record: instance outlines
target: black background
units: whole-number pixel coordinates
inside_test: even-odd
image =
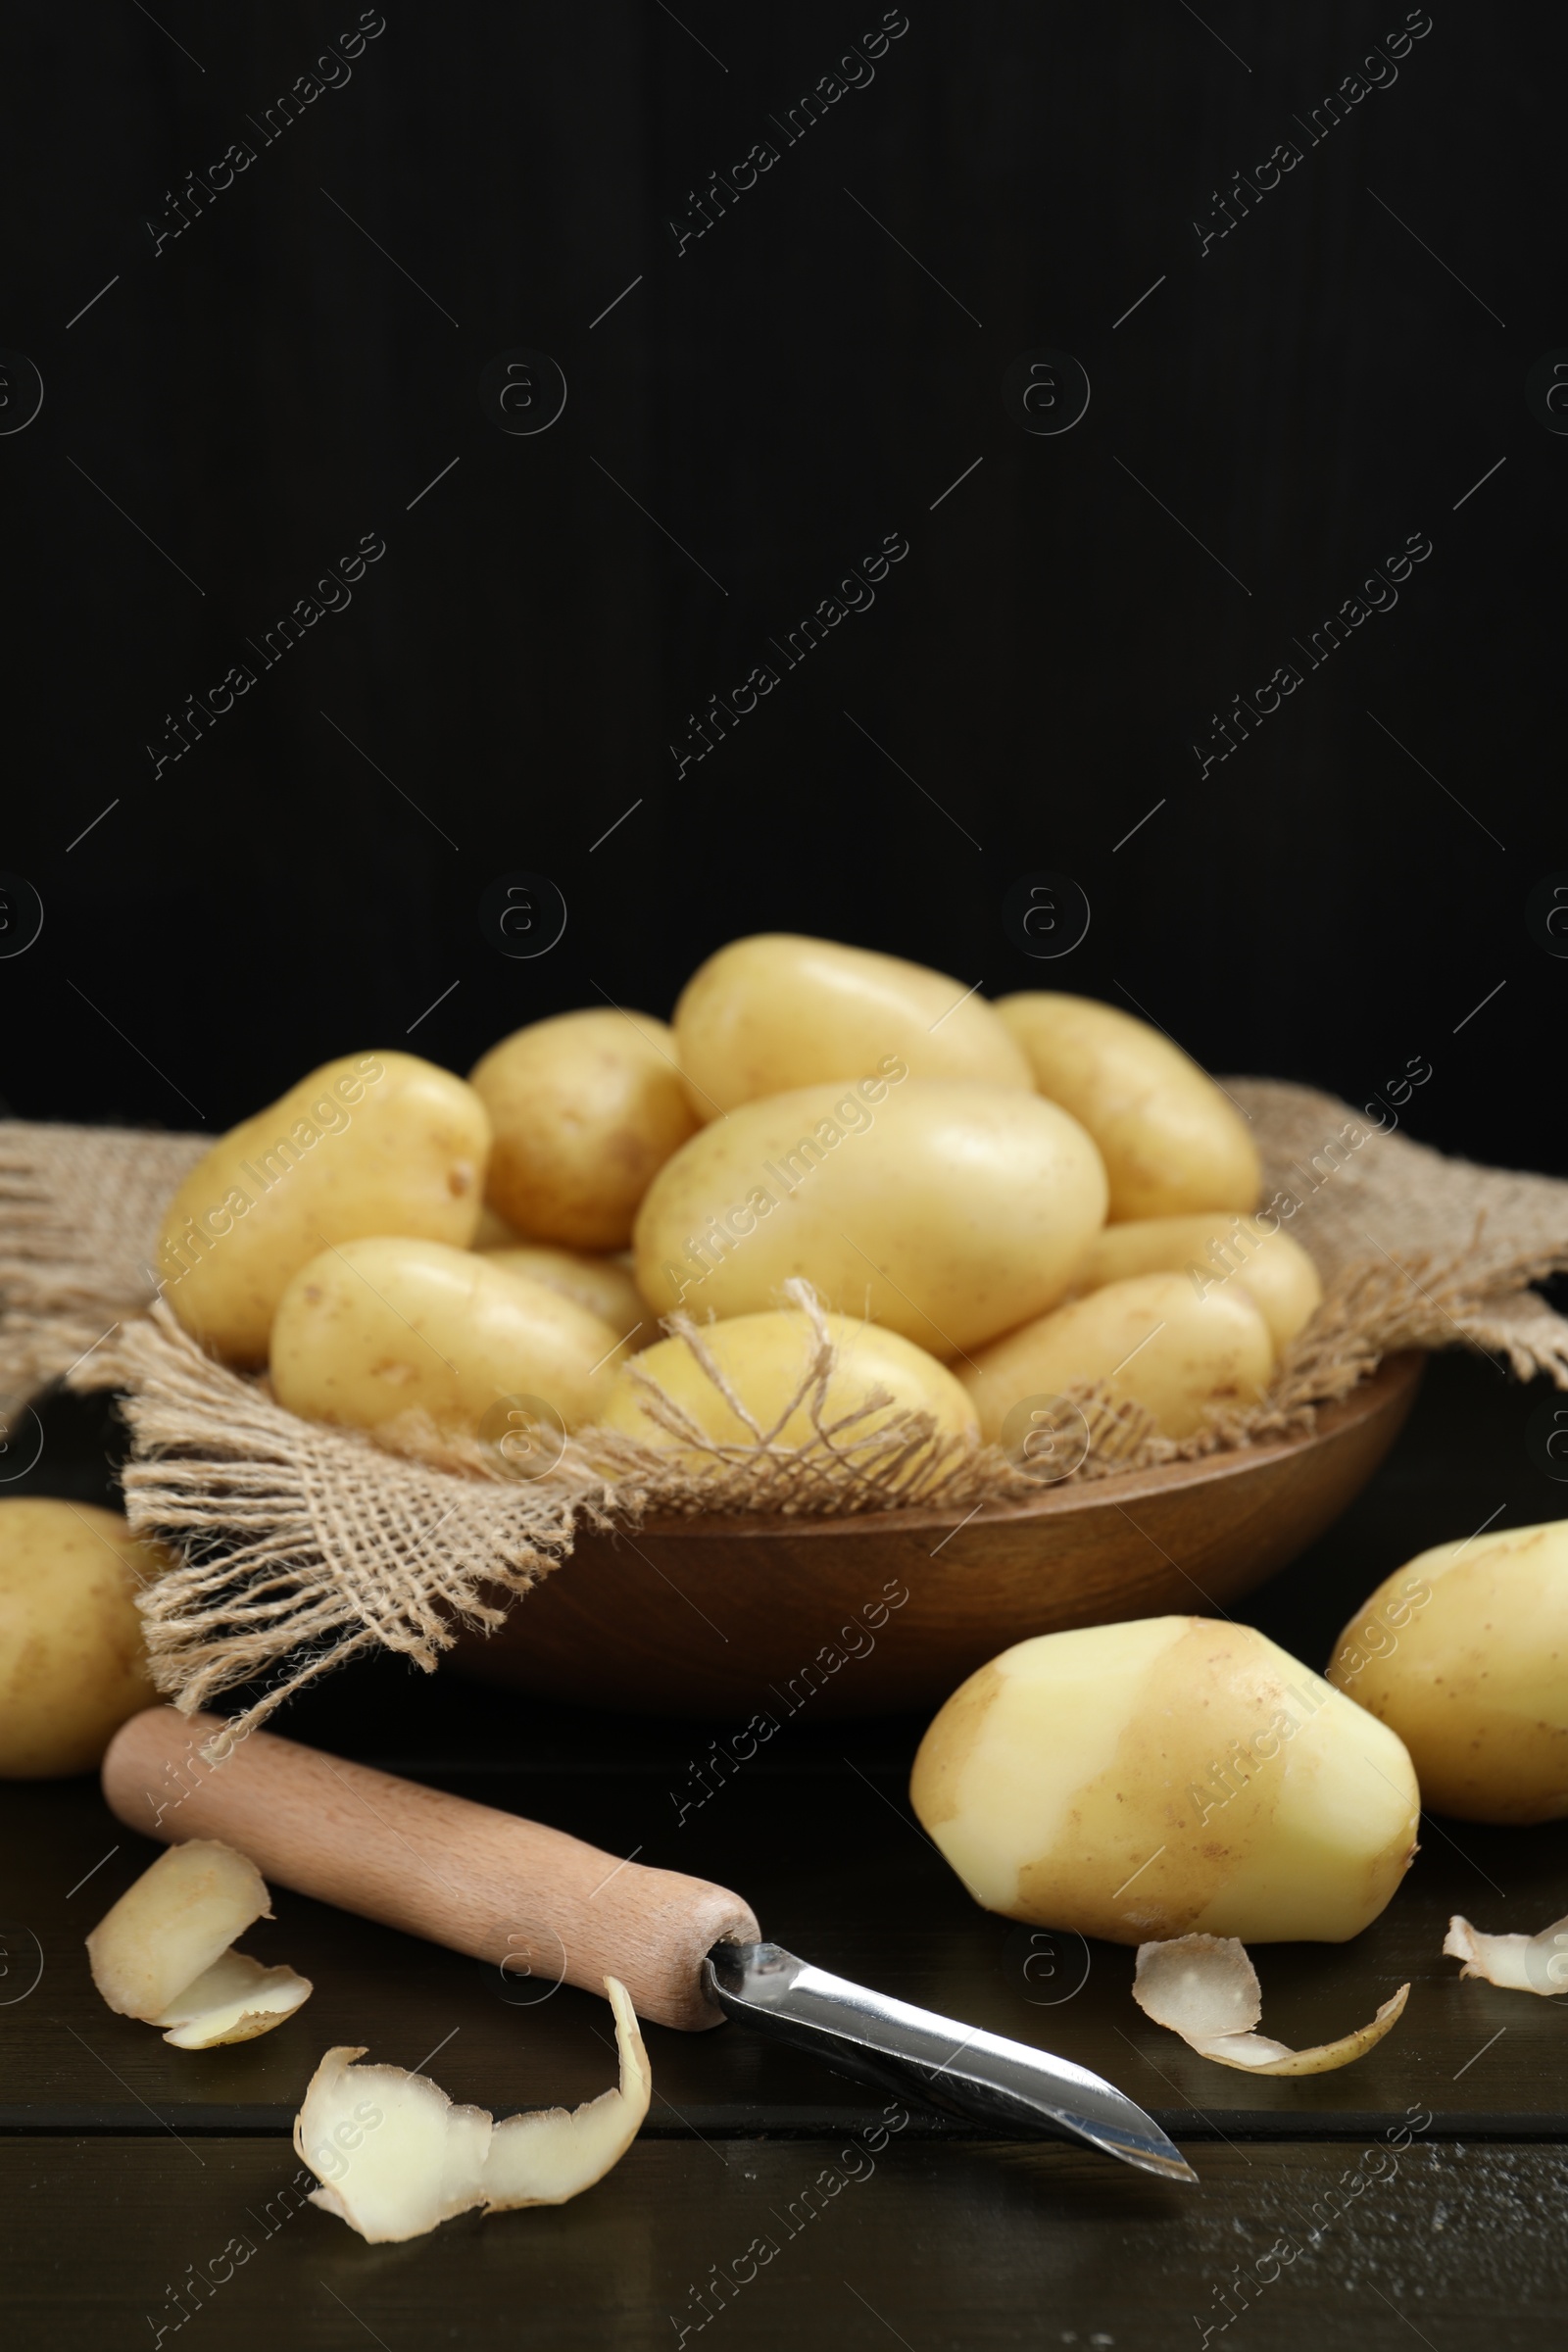
[[[797,928],[918,956],[992,991],[1058,985],[1143,1007],[1211,1067],[1310,1079],[1361,1099],[1416,1054],[1433,1062],[1414,1132],[1498,1163],[1565,1166],[1554,1041],[1568,968],[1530,941],[1526,897],[1568,858],[1556,727],[1567,446],[1526,409],[1526,370],[1568,337],[1562,301],[1561,25],[1547,11],[1435,5],[1430,32],[1318,145],[1297,124],[1406,18],[1400,5],[909,5],[907,32],[792,147],[770,123],[882,18],[874,5],[722,8],[711,0],[416,10],[388,0],[383,33],[271,144],[253,123],[358,17],[356,8],[21,4],[4,34],[9,262],[0,341],[42,370],[42,413],[0,444],[9,594],[8,801],[0,863],[42,893],[43,934],[1,969],[10,1106],[18,1115],[225,1126],[338,1052],[402,1045],[459,1068],[525,1019],[607,997],[661,1012],[712,947],[751,928]],[[876,592],[677,786],[670,742],[892,531],[911,548]],[[1206,778],[1189,747],[1415,532],[1434,545],[1399,595]],[[155,776],[147,745],[368,531],[388,553],[184,758]],[[485,885],[519,867],[555,877],[570,908],[562,944],[535,962],[504,960],[478,931]],[[1007,886],[1042,867],[1080,881],[1094,920],[1070,957],[1031,962],[1001,926]],[[1043,345],[1076,355],[1093,383],[1088,415],[1059,438],[1026,435],[1003,407],[1007,364]],[[484,364],[519,345],[555,355],[569,398],[547,434],[509,437],[480,409]],[[1201,258],[1192,220],[1289,137],[1304,160]],[[779,162],[680,255],[667,221],[763,137]],[[154,254],[172,193],[241,138],[257,160]]]

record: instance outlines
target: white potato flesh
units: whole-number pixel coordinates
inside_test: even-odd
[[[956,1690],[929,1727],[914,1762],[910,1795],[920,1823],[979,1902],[1006,1916],[1131,1944],[1195,1932],[1252,1940],[1347,1940],[1386,1907],[1414,1852],[1420,1799],[1410,1760],[1397,1738],[1253,1629],[1190,1617],[1162,1617],[1036,1637],[1001,1654]]]
[[[93,1983],[112,2010],[148,2022],[160,2022],[175,1999],[224,1956],[235,1939],[258,1919],[271,1916],[267,1886],[253,1861],[218,1840],[194,1839],[167,1848],[117,1901],[86,1938]]]
[[[294,2150],[323,2184],[310,2198],[373,2243],[404,2242],[475,2206],[491,2211],[564,2202],[602,2180],[630,2146],[648,2112],[652,2089],[651,2070],[630,1997],[617,1979],[605,1980],[614,2019],[619,2066],[618,2084],[570,2112],[557,2108],[514,2115],[496,2127],[488,2110],[455,2103],[431,2080],[391,2066],[360,2066],[365,2050],[341,2045],[327,2051],[309,2085],[294,2127]]]
[[[956,978],[884,954],[795,935],[765,933],[732,942],[702,964],[682,992],[674,1013],[675,1041],[694,1109],[705,1122],[753,1100],[827,1082],[853,1081],[871,1075],[885,1056],[902,1059],[916,1079],[960,1080],[1029,1090],[1034,1082],[1027,1059],[991,1006]]]
[[[1161,1434],[1177,1440],[1191,1435],[1219,1414],[1245,1408],[1260,1399],[1274,1371],[1275,1351],[1266,1321],[1250,1292],[1237,1283],[1200,1296],[1184,1273],[1153,1273],[1111,1283],[1022,1327],[978,1351],[960,1372],[989,1440],[998,1440],[1009,1410],[1029,1396],[1054,1396],[1076,1382],[1104,1382],[1114,1401],[1131,1401],[1149,1411]]]

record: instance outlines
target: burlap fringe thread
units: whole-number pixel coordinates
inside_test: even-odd
[[[366,1647],[384,1645],[429,1671],[463,1626],[492,1630],[523,1593],[569,1553],[578,1525],[635,1527],[645,1516],[851,1514],[917,1505],[945,1517],[1038,1495],[1041,1485],[998,1450],[940,1436],[926,1415],[885,1412],[886,1398],[830,1421],[824,1405],[834,1348],[808,1289],[788,1285],[816,1335],[797,1395],[771,1431],[760,1428],[728,1390],[695,1324],[670,1320],[752,1433],[747,1444],[715,1445],[661,1391],[648,1403],[680,1454],[611,1432],[585,1433],[543,1477],[518,1481],[494,1449],[408,1422],[376,1439],[301,1421],[276,1404],[265,1383],[234,1375],[200,1352],[161,1302],[148,1313],[147,1262],[162,1206],[207,1139],[10,1124],[0,1131],[0,1396],[24,1396],[61,1375],[74,1388],[122,1387],[133,1449],[123,1474],[126,1512],[137,1533],[166,1544],[175,1563],[141,1595],[155,1682],[186,1711],[273,1675],[231,1723],[236,1735],[265,1720],[290,1693]],[[1544,1373],[1568,1389],[1568,1325],[1528,1286],[1568,1267],[1568,1183],[1472,1166],[1382,1131],[1326,1095],[1269,1080],[1233,1080],[1226,1087],[1251,1121],[1265,1166],[1263,1200],[1292,1203],[1282,1222],[1311,1251],[1326,1281],[1323,1308],[1284,1355],[1262,1403],[1179,1444],[1159,1437],[1146,1414],[1086,1384],[1065,1393],[1063,1422],[1080,1412],[1083,1457],[1062,1484],[1309,1432],[1318,1404],[1347,1396],[1393,1349],[1468,1344],[1500,1356],[1521,1379]],[[804,1408],[814,1432],[807,1446],[781,1446],[777,1431]]]

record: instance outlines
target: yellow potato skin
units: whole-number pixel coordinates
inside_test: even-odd
[[[657,1321],[638,1291],[628,1267],[613,1258],[543,1245],[516,1244],[487,1249],[481,1254],[504,1271],[538,1282],[582,1305],[624,1337],[640,1327],[644,1347],[657,1334]]]
[[[653,1176],[698,1125],[679,1072],[673,1032],[655,1016],[606,1007],[573,1011],[532,1023],[497,1045],[475,1064],[469,1081],[489,1111],[495,1137],[486,1194],[487,1203],[522,1237],[581,1250],[608,1251],[627,1246],[637,1208]]]
[[[1138,1275],[1160,1271],[1197,1274],[1208,1286],[1233,1278],[1247,1289],[1264,1316],[1276,1348],[1281,1349],[1308,1322],[1322,1300],[1322,1282],[1308,1253],[1276,1223],[1272,1230],[1256,1218],[1213,1212],[1201,1215],[1159,1217],[1107,1225],[1092,1242],[1072,1280],[1073,1295],[1086,1294]]]
[[[856,1437],[873,1430],[900,1408],[928,1412],[942,1435],[974,1436],[977,1428],[972,1406],[955,1377],[927,1351],[895,1332],[837,1315],[826,1318],[839,1354],[825,1394],[822,1416],[829,1425],[858,1408],[874,1390],[884,1390],[894,1401],[888,1413],[878,1413],[848,1434]],[[701,1339],[732,1390],[772,1444],[801,1446],[814,1438],[810,1414],[803,1405],[779,1424],[810,1362],[816,1342],[809,1319],[800,1310],[786,1309],[738,1316],[703,1329]],[[757,1433],[728,1405],[682,1339],[661,1340],[637,1358],[637,1365],[716,1443],[745,1446],[757,1443]],[[680,1455],[687,1466],[696,1467],[704,1457],[686,1451],[645,1410],[641,1381],[627,1368],[617,1373],[601,1417],[605,1425]]]
[[[1098,1152],[1069,1114],[1022,1090],[914,1080],[890,1056],[879,1075],[851,1086],[817,1086],[749,1103],[700,1131],[655,1179],[639,1214],[635,1237],[637,1287],[661,1315],[682,1304],[698,1318],[760,1312],[775,1305],[788,1277],[806,1277],[827,1306],[866,1316],[942,1357],[976,1345],[1054,1300],[1104,1213],[1105,1182]]]
[[[1560,1521],[1435,1546],[1414,1558],[1383,1583],[1344,1630],[1327,1671],[1329,1680],[1397,1734],[1411,1753],[1425,1803],[1439,1812],[1486,1824],[1526,1825],[1568,1817],[1568,1522]]]
[[[1252,1629],[1189,1617],[1163,1617],[1038,1637],[1004,1652],[963,1685],[933,1721],[915,1758],[909,1792],[918,1820],[980,1903],[1006,1916],[1130,1944],[1194,1933],[1254,1940],[1348,1940],[1378,1915],[1393,1895],[1414,1851],[1421,1799],[1410,1760],[1398,1739]]]
[[[33,1779],[84,1772],[96,1767],[120,1724],[158,1700],[147,1667],[136,1592],[166,1562],[157,1548],[133,1540],[123,1519],[110,1510],[45,1498],[15,1497],[0,1500],[0,1779]]]
[[[1114,1399],[1135,1401],[1151,1412],[1161,1434],[1178,1439],[1191,1435],[1218,1413],[1250,1405],[1264,1393],[1274,1368],[1275,1350],[1267,1324],[1251,1296],[1239,1282],[1212,1289],[1200,1298],[1186,1274],[1156,1273],[1113,1282],[1028,1324],[980,1350],[958,1374],[975,1404],[985,1437],[996,1442],[1010,1408],[1029,1396],[1057,1396],[1074,1381],[1104,1380]]]
[[[747,1102],[823,1082],[861,1079],[887,1055],[901,1057],[918,1080],[972,1080],[992,1086],[1033,1088],[1033,1072],[991,1005],[946,974],[879,953],[795,935],[763,934],[737,940],[710,956],[690,979],[675,1007],[673,1032],[697,1115],[707,1121]]]
[[[608,1380],[592,1368],[613,1352],[617,1336],[604,1321],[559,1291],[498,1267],[482,1254],[405,1238],[373,1237],[323,1252],[301,1268],[281,1299],[273,1327],[270,1372],[281,1404],[308,1419],[370,1430],[404,1413],[422,1410],[443,1433],[474,1435],[489,1407],[506,1395],[537,1396],[556,1408],[568,1430],[593,1417]]]
[[[230,1363],[248,1368],[266,1363],[272,1315],[291,1277],[324,1245],[394,1231],[463,1248],[471,1244],[479,1214],[491,1132],[483,1104],[464,1080],[416,1056],[390,1051],[342,1057],[322,1065],[272,1104],[220,1137],[181,1185],[163,1221],[157,1268],[171,1306],[187,1332]]]
[[[1110,1187],[1110,1222],[1217,1210],[1250,1211],[1256,1207],[1261,1184],[1260,1162],[1244,1119],[1201,1068],[1157,1030],[1113,1006],[1061,992],[1026,992],[1000,1000],[997,1010],[1029,1060],[1039,1091],[1070,1110],[1093,1136],[1104,1158]]]

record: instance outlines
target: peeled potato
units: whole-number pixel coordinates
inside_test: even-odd
[[[1157,1030],[1113,1006],[1069,994],[1027,992],[999,1001],[997,1010],[1029,1059],[1040,1092],[1071,1111],[1093,1136],[1104,1158],[1110,1190],[1109,1219],[1115,1222],[1219,1209],[1250,1212],[1257,1204],[1261,1176],[1257,1153],[1244,1119],[1200,1066]]]
[[[481,1254],[410,1239],[371,1238],[321,1253],[300,1270],[279,1304],[272,1335],[270,1376],[279,1402],[307,1419],[370,1429],[411,1410],[425,1412],[439,1430],[473,1436],[490,1408],[506,1396],[539,1396],[556,1409],[568,1430],[594,1416],[617,1336],[603,1320],[558,1291],[501,1268]]]
[[[1131,1944],[1195,1933],[1249,1941],[1348,1939],[1385,1908],[1414,1853],[1420,1802],[1412,1762],[1397,1737],[1252,1629],[1192,1617],[1169,1616],[1040,1636],[1004,1651],[960,1687],[930,1725],[915,1759],[909,1792],[920,1823],[981,1904],[1009,1917]]]
[[[697,1117],[706,1121],[756,1099],[821,1083],[865,1078],[887,1055],[903,1060],[915,1079],[962,1080],[1029,1090],[1034,1084],[1029,1065],[990,1004],[950,976],[887,955],[794,935],[766,934],[737,940],[710,956],[690,979],[676,1005],[673,1030]]]
[[[573,1011],[532,1023],[497,1045],[476,1063],[469,1080],[488,1109],[495,1135],[486,1198],[493,1210],[529,1239],[585,1250],[612,1250],[627,1246],[635,1213],[653,1176],[698,1125],[680,1076],[672,1031],[653,1016],[607,1006]]]
[[[855,1086],[817,1086],[745,1104],[698,1133],[656,1178],[636,1221],[637,1284],[655,1310],[725,1317],[770,1308],[788,1278],[805,1277],[832,1308],[862,1313],[940,1356],[969,1348],[1054,1302],[1104,1212],[1105,1183],[1098,1152],[1080,1125],[1058,1107],[1019,1089],[917,1080],[894,1057]]]
[[[491,1132],[483,1104],[465,1081],[414,1055],[390,1052],[345,1057],[321,1066],[271,1105],[221,1137],[180,1185],[163,1222],[157,1267],[172,1309],[188,1332],[235,1365],[258,1366],[266,1361],[272,1317],[284,1290],[296,1271],[326,1245],[392,1231],[466,1249],[472,1241],[479,1214]]]
[[[622,1336],[630,1335],[640,1323],[645,1341],[657,1332],[657,1321],[641,1296],[627,1267],[613,1258],[538,1244],[515,1244],[485,1249],[486,1259],[508,1272],[537,1281],[585,1306]]]
[[[1419,1554],[1381,1585],[1342,1633],[1327,1677],[1399,1736],[1410,1752],[1427,1805],[1458,1818],[1495,1824],[1529,1824],[1568,1817],[1568,1520],[1442,1544]]]
[[[1200,1295],[1233,1276],[1251,1296],[1263,1315],[1277,1348],[1283,1348],[1308,1321],[1322,1299],[1322,1283],[1308,1253],[1276,1224],[1272,1231],[1256,1218],[1214,1212],[1208,1214],[1142,1219],[1107,1226],[1096,1236],[1073,1274],[1073,1293],[1088,1293],[1135,1276],[1157,1271],[1183,1272]]]
[[[147,1665],[135,1593],[166,1562],[157,1547],[137,1543],[119,1514],[97,1507],[45,1498],[15,1497],[0,1500],[0,1778],[30,1779],[84,1772],[96,1766],[120,1724],[156,1700]]]
[[[1115,1400],[1129,1399],[1150,1411],[1163,1436],[1188,1437],[1218,1413],[1250,1405],[1261,1396],[1274,1370],[1274,1348],[1266,1321],[1250,1294],[1238,1283],[1200,1296],[1185,1274],[1151,1274],[1112,1283],[1019,1328],[981,1350],[958,1374],[973,1400],[986,1438],[996,1442],[1012,1407],[1031,1396],[1054,1396],[1075,1381],[1103,1380]]]
[[[815,1434],[809,1412],[804,1404],[782,1419],[809,1365],[816,1340],[809,1320],[801,1310],[785,1309],[734,1317],[701,1330],[701,1341],[730,1390],[758,1425],[751,1428],[706,1374],[684,1339],[659,1341],[635,1360],[638,1370],[692,1418],[707,1436],[720,1445],[753,1445],[760,1435],[782,1446],[808,1446]],[[838,1355],[819,1409],[823,1423],[831,1428],[881,1389],[893,1400],[888,1409],[868,1416],[845,1436],[864,1436],[882,1425],[900,1408],[932,1414],[940,1435],[969,1435],[975,1431],[975,1414],[956,1379],[927,1351],[894,1332],[838,1315],[825,1318]],[[698,1467],[704,1457],[687,1449],[647,1411],[644,1384],[628,1366],[617,1374],[601,1416],[605,1425],[682,1455],[684,1466]]]

